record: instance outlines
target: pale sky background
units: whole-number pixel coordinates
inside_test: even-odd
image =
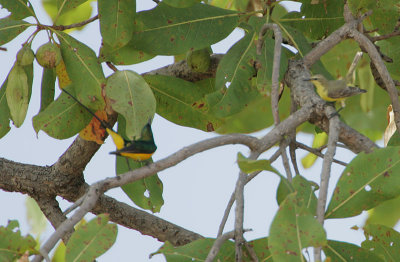
[[[243,146],[225,146],[196,155],[176,166],[159,173],[159,177],[163,182],[165,204],[157,216],[207,237],[215,237],[227,203],[234,188],[239,170],[236,163],[236,155],[239,151],[246,155],[249,150]],[[40,86],[42,70],[35,60],[33,91],[27,117],[22,127],[18,129],[13,126],[11,131],[0,140],[0,157],[19,162],[40,165],[52,165],[74,140],[73,138],[60,141],[50,137],[41,130],[37,137],[32,125],[31,118],[38,113],[40,105]],[[272,219],[278,208],[275,198],[279,178],[274,174],[264,172],[245,187],[245,228],[250,228],[254,230],[244,235],[249,240],[267,236]],[[142,235],[136,231],[119,226],[118,236],[115,245],[96,261],[165,261],[163,255],[156,255],[150,260],[149,254],[156,251],[163,244],[152,237]],[[156,115],[153,124],[153,130],[158,149],[153,158],[156,161],[163,158],[188,145],[218,135],[176,125]],[[107,177],[115,176],[115,158],[108,153],[114,150],[114,144],[108,138],[105,143],[93,158],[84,172],[86,181],[90,184]],[[29,232],[26,216],[25,202],[26,196],[19,193],[11,193],[0,190],[0,206],[3,211],[0,216],[0,225],[5,226],[9,219],[18,219],[23,236]],[[361,226],[366,216],[365,211],[361,216],[345,219],[330,219],[325,222],[328,238],[359,244],[364,240],[362,232],[349,229],[355,225]],[[0,83],[4,81],[15,60],[15,56],[21,44],[34,29],[30,28],[21,36],[6,44],[7,52],[0,51]],[[86,26],[83,32],[74,32],[72,35],[98,52],[100,43],[98,20]],[[155,69],[173,62],[173,57],[158,57],[134,66],[117,67],[121,69],[129,69],[141,73]],[[212,46],[214,53],[225,53],[242,35],[241,30],[235,30],[228,38]],[[311,169],[301,170],[303,176],[318,183],[322,161],[320,158]],[[331,184],[329,193],[330,195],[344,167],[333,163]],[[32,1],[35,10],[42,23],[51,24],[50,20],[41,7],[40,1]],[[134,206],[129,198],[125,196],[121,189],[112,189],[107,194]],[[348,162],[355,156],[351,152],[338,148],[336,158]],[[32,46],[34,50],[47,41],[47,37],[43,32],[35,38]],[[150,0],[137,1],[137,10],[151,9],[155,4]],[[311,146],[312,135],[298,135],[298,139]],[[231,214],[225,231],[233,230],[233,216]],[[272,164],[284,174],[280,158]],[[48,237],[53,230],[49,224],[46,232],[42,237],[42,241]],[[300,160],[306,153],[298,149],[298,161],[301,168]],[[276,147],[261,156],[267,158],[275,152]],[[253,135],[261,138],[268,130],[263,130]],[[62,208],[64,209],[71,204],[62,200]],[[106,77],[112,72],[104,66]],[[0,9],[0,18],[8,13]],[[90,215],[86,219],[94,217]]]

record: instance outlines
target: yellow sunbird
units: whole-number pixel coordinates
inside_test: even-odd
[[[349,85],[346,81],[342,79],[338,80],[327,80],[323,75],[317,74],[319,75],[315,75],[308,79],[304,79],[304,81],[311,81],[314,85],[319,96],[324,100],[330,102],[334,102],[339,101],[342,103],[342,107],[344,107],[344,100],[349,97],[363,93],[367,93],[367,90],[361,89],[358,87],[353,85]]]
[[[102,120],[88,108],[84,105],[76,98],[63,88],[64,89],[60,89],[67,94],[72,98],[92,115],[100,122],[102,129],[103,127],[112,138],[117,150],[109,153],[125,157],[130,158],[136,161],[144,161],[149,159],[153,154],[156,151],[157,147],[155,144],[151,127],[150,121],[144,126],[141,133],[141,137],[139,139],[135,139],[131,141],[126,140],[109,126],[109,124]]]

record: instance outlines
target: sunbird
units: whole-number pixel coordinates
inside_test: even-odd
[[[153,154],[156,151],[157,147],[155,144],[151,127],[150,120],[143,128],[141,132],[141,136],[139,139],[135,139],[131,141],[126,140],[109,126],[109,124],[102,120],[88,108],[84,105],[76,98],[71,94],[63,88],[62,91],[66,93],[98,120],[102,126],[112,138],[117,150],[109,153],[125,157],[130,158],[136,161],[144,161],[149,159]]]
[[[341,80],[327,80],[323,75],[317,74],[319,75],[315,75],[308,79],[304,79],[304,81],[311,81],[316,88],[318,95],[324,100],[330,102],[334,102],[339,101],[342,103],[342,107],[344,107],[344,100],[348,97],[367,92],[367,90],[361,89],[356,86],[347,84],[345,80],[339,79]]]

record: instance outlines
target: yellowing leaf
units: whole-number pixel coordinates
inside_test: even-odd
[[[101,124],[94,116],[91,121],[79,134],[82,138],[88,141],[93,141],[99,144],[103,144],[104,142],[104,137],[106,132],[104,128],[101,127]],[[104,110],[100,110],[95,113],[97,117],[98,117],[102,120],[107,121],[107,115],[105,111]]]

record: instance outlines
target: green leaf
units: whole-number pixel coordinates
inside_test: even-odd
[[[7,102],[10,112],[11,117],[15,126],[20,127],[24,121],[27,113],[30,96],[29,91],[28,81],[28,77],[23,67],[15,64],[8,75],[6,91],[6,96]]]
[[[312,147],[314,148],[318,148],[326,144],[328,137],[326,133],[324,132],[320,132],[322,133],[316,133],[314,136]],[[301,159],[301,162],[303,166],[305,169],[309,168],[313,166],[315,162],[318,158],[319,157],[314,154],[310,153],[309,152],[306,156]]]
[[[104,100],[101,94],[101,89],[105,82],[105,78],[100,64],[98,63],[96,55],[92,49],[65,33],[61,32],[57,32],[57,35],[61,43],[61,48],[62,56],[64,60],[68,75],[76,89],[75,91],[78,99],[83,104],[94,111],[103,110],[105,106]]]
[[[336,79],[345,78],[348,72],[349,67],[353,60],[355,55],[360,49],[357,43],[351,39],[343,41],[336,45],[325,54],[321,58],[322,63],[329,72]]]
[[[122,188],[126,195],[138,206],[144,209],[150,210],[154,213],[159,212],[164,203],[162,195],[163,189],[163,185],[157,174],[151,176],[128,184],[123,185]],[[117,175],[119,175],[138,168],[145,166],[153,161],[147,162],[140,162],[136,161],[127,158],[116,156],[116,169]]]
[[[292,27],[286,24],[282,23],[278,23],[282,32],[284,39],[288,39],[286,40],[293,44],[291,45],[298,50],[298,54],[295,56],[299,57],[298,56],[302,57],[306,54],[311,51],[312,48],[310,44],[304,35],[304,33],[299,30]],[[321,74],[327,77],[329,76],[329,73],[325,68],[321,62],[322,61],[316,61],[311,68],[311,69],[314,74]]]
[[[274,49],[275,41],[269,37],[265,37],[261,55],[259,57],[259,66],[257,73],[257,87],[260,93],[269,97],[271,93],[272,79],[272,69],[274,57]],[[279,80],[280,82],[283,78],[287,69],[288,63],[288,57],[287,59],[286,54],[282,49],[281,55],[279,73]]]
[[[199,262],[205,260],[211,247],[216,239],[207,238],[203,238],[192,242],[183,246],[175,247],[167,241],[165,243],[157,252],[151,255],[152,256],[156,254],[164,254],[166,261],[192,262]],[[235,261],[235,247],[233,241],[226,241],[221,247],[214,261]]]
[[[270,261],[271,258],[272,260],[272,256],[269,250],[268,243],[268,238],[259,238],[261,239],[256,239],[249,242],[248,243],[253,249],[257,256],[260,262],[261,261]]]
[[[138,206],[144,209],[150,210],[154,213],[159,212],[164,203],[162,195],[163,191],[163,185],[161,180],[159,179],[158,174],[153,174],[155,175],[121,186],[126,195]],[[142,162],[135,161],[131,159],[117,156],[116,159],[116,174],[119,175],[146,165],[153,160]],[[126,123],[123,117],[119,117],[118,122],[118,130],[121,135],[126,138],[124,131],[125,129]]]
[[[109,215],[105,214],[101,214],[87,223],[78,228],[72,235],[67,244],[66,249],[66,261],[92,261],[107,251],[114,243],[116,239],[117,233],[117,225],[108,223],[109,219]]]
[[[131,141],[134,137],[139,138],[143,128],[154,115],[156,110],[156,100],[151,89],[142,76],[133,71],[126,70],[124,71],[118,71],[113,74],[107,79],[107,83],[104,90],[105,90],[106,96],[112,109],[122,115],[127,122],[125,134]]]
[[[8,75],[7,77],[2,85],[0,89],[0,138],[6,135],[10,130],[10,121],[11,117],[6,97],[6,91],[7,81]]]
[[[349,243],[331,240],[328,240],[328,244],[322,248],[327,258],[327,262],[329,257],[331,259],[328,261],[341,261],[345,262],[350,261],[358,261],[379,262],[383,262],[380,258],[371,252],[356,245]]]
[[[136,64],[141,62],[146,61],[154,57],[154,55],[146,53],[142,51],[136,49],[132,45],[132,40],[128,44],[118,49],[114,49],[106,44],[104,42],[100,50],[99,59],[100,62],[111,62],[117,65],[127,65]]]
[[[381,35],[388,34],[394,31],[399,14],[399,8],[398,1],[394,0],[375,1],[373,0],[364,0],[360,1],[356,0],[349,0],[348,4],[353,14],[356,15],[363,13],[367,11],[372,11],[372,14],[368,17],[367,21],[371,23],[369,30],[370,29],[378,29],[378,33]],[[364,22],[365,26],[369,23]]]
[[[164,0],[163,2],[168,5],[177,8],[185,8],[190,7],[200,2],[200,0]]]
[[[245,157],[239,152],[238,151],[237,157],[237,161],[238,165],[241,170],[242,171],[249,174],[250,173],[258,171],[263,171],[263,170],[272,172],[278,175],[278,176],[282,176],[276,169],[271,166],[271,162],[270,161],[265,159],[259,160],[252,160]]]
[[[41,105],[39,113],[46,109],[48,105],[52,103],[54,101],[55,89],[56,74],[55,69],[43,68],[43,72],[41,86]]]
[[[127,0],[123,1],[117,0],[98,0],[98,10],[100,22],[100,29],[104,44],[105,43],[113,48],[118,48],[124,46],[129,42],[132,37],[134,26],[133,19],[135,18],[136,10],[136,0]]]
[[[30,232],[36,236],[38,240],[39,239],[41,234],[46,230],[47,224],[47,220],[38,205],[34,199],[28,196],[27,197],[25,202],[26,208],[28,224],[30,225]]]
[[[68,10],[59,15],[59,4],[63,3],[59,0],[42,0],[42,4],[45,10],[52,20],[57,25],[67,25],[81,22],[89,19],[93,10],[91,3],[95,0],[90,0],[83,3],[74,8]],[[84,26],[81,27],[68,29],[63,31],[67,33],[75,30],[80,30],[84,28]]]
[[[400,219],[400,197],[396,197],[396,198],[386,201],[382,203],[376,207],[368,211],[369,215],[367,220],[364,224],[379,224],[390,227],[394,227],[396,224]]]
[[[89,0],[58,0],[57,3],[58,11],[60,15],[61,15],[71,10],[76,8],[80,5],[88,1]]]
[[[65,244],[61,241],[60,241],[57,247],[51,260],[53,262],[65,262],[65,258],[66,248]]]
[[[160,3],[152,10],[140,12],[137,15],[135,32],[132,41],[133,46],[138,50],[143,50],[144,52],[161,55],[173,55],[182,54],[190,49],[195,50],[207,47],[223,39],[231,33],[238,23],[238,14],[235,12],[210,6],[205,4],[197,4],[187,8],[174,8],[164,3]]]
[[[0,4],[2,8],[6,8],[12,14],[8,17],[11,19],[17,20],[21,20],[24,18],[31,16],[35,16],[35,14],[31,4],[30,4],[28,0],[0,0]],[[0,37],[1,40],[3,38],[1,37]]]
[[[349,217],[357,215],[363,211],[374,207],[387,200],[392,199],[400,195],[400,177],[396,175],[400,172],[400,147],[386,147],[388,148],[377,149],[367,155],[363,152],[357,155],[347,166],[340,177],[333,194],[332,198],[325,216],[327,218],[338,218]]]
[[[286,179],[282,177],[277,191],[277,196],[276,198],[279,205],[283,202],[288,195],[294,192],[297,192],[297,198],[302,200],[313,215],[316,211],[317,199],[314,192],[320,187],[315,183],[306,179],[300,175],[296,175],[293,179],[291,184]]]
[[[28,250],[33,253],[37,253],[34,249],[36,243],[32,236],[28,235],[24,237],[20,235],[22,234],[18,228],[20,224],[16,221],[10,221],[7,227],[0,226],[0,261],[14,261],[21,257],[24,253]]]
[[[217,91],[207,96],[207,99],[211,105],[213,105],[212,109],[217,117],[226,117],[239,112],[245,108],[247,104],[254,100],[260,96],[255,86],[253,86],[251,80],[255,73],[254,64],[256,51],[254,43],[256,34],[253,32],[247,34],[229,50],[220,62],[217,69],[216,78],[216,85]]]
[[[388,227],[381,225],[377,225],[371,224],[364,227],[364,232],[366,240],[361,243],[361,246],[365,249],[370,250],[374,254],[381,258],[381,261],[396,261],[400,256],[400,233]]]
[[[221,120],[209,113],[209,106],[204,99],[204,95],[210,90],[210,87],[203,87],[184,80],[169,76],[155,75],[147,75],[144,77],[152,89],[157,101],[157,113],[168,120],[176,124],[196,128],[208,132],[213,131],[220,126]]]
[[[93,116],[89,113],[80,105],[68,95],[63,92],[57,99],[48,106],[45,110],[41,112],[32,119],[34,129],[37,133],[42,130],[52,137],[59,139],[66,139],[80,132],[84,127],[88,125]],[[68,86],[68,91],[71,92],[72,86]]]
[[[286,15],[280,19],[280,23],[286,23],[291,26],[298,29],[307,37],[314,39],[321,39],[329,35],[335,30],[344,24],[343,11],[344,1],[342,0],[340,1],[302,1],[301,10],[300,12],[291,12]]]
[[[25,29],[32,25],[24,21],[19,21],[11,20],[7,18],[2,18],[4,19],[0,19],[0,46],[5,44],[12,40],[17,36],[22,33]],[[12,2],[14,1],[9,1]]]
[[[307,202],[297,196],[297,193],[293,193],[288,195],[281,205],[271,225],[268,244],[274,261],[302,261],[302,250],[307,247],[312,246],[324,246],[326,243],[326,234],[323,228],[314,217],[314,215],[307,206]]]
[[[391,138],[390,139],[387,145],[388,146],[400,146],[400,134],[399,132],[395,132]]]

